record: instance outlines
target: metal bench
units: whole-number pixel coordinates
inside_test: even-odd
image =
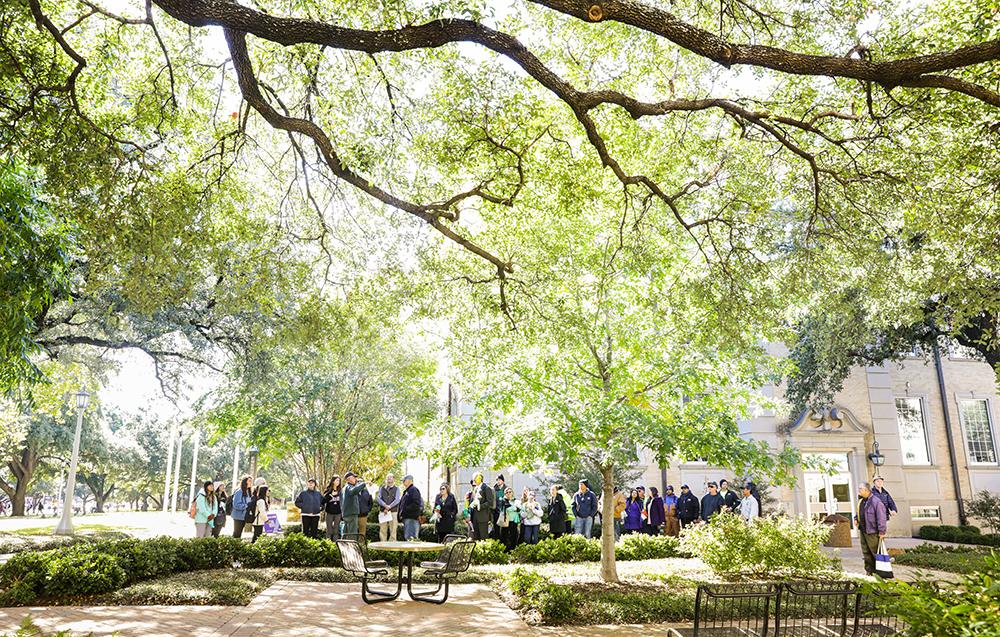
[[[360,547],[365,561],[370,567],[377,568],[383,567],[388,568],[388,562],[383,560],[370,560],[368,550],[368,542],[365,534],[358,533],[354,534],[345,534],[342,539],[356,541]]]
[[[443,604],[449,597],[449,582],[468,569],[471,563],[475,548],[475,541],[469,539],[459,535],[449,535],[444,538],[445,547],[440,552],[435,560],[422,562],[418,565],[425,570],[425,574],[437,580],[437,588],[433,591],[415,593],[411,587],[408,592],[413,599],[439,604]],[[444,590],[443,597],[439,599],[435,597],[441,592],[442,586]]]
[[[751,584],[703,585],[699,586],[696,595],[694,628],[671,629],[671,634],[681,637],[762,637],[773,634],[772,609],[776,608],[779,602],[780,584]]]
[[[342,567],[362,582],[362,599],[369,604],[385,601],[391,601],[398,598],[401,591],[402,581],[397,581],[397,590],[393,593],[373,590],[369,589],[369,581],[379,576],[388,574],[388,563],[380,560],[376,561],[366,560],[360,543],[355,540],[338,540],[337,544],[340,554]],[[381,599],[374,599],[369,596],[374,596]]]
[[[696,596],[695,619],[693,628],[671,629],[670,634],[682,637],[896,637],[904,634],[905,624],[887,612],[885,603],[889,594],[876,591],[870,592],[851,581],[801,581],[779,584],[699,585]]]
[[[891,637],[905,634],[906,625],[896,617],[890,614],[886,608],[886,602],[898,594],[885,592],[875,591],[859,593],[856,604],[855,617],[855,629],[851,637]]]
[[[782,584],[779,602],[776,608],[775,627],[774,634],[779,637],[819,637],[828,636],[847,637],[854,634],[857,601],[859,597],[858,583],[851,581],[800,581]]]

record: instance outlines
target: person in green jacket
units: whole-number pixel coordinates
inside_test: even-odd
[[[218,513],[218,502],[214,493],[214,481],[206,481],[203,485],[203,489],[196,494],[195,505],[195,513],[194,518],[196,529],[196,537],[201,538],[209,537],[216,517]]]
[[[473,475],[473,497],[470,506],[470,512],[473,525],[473,535],[476,540],[483,540],[489,538],[489,526],[493,518],[493,513],[496,503],[494,489],[485,484],[483,475],[478,472]]]
[[[345,477],[347,485],[344,489],[341,507],[346,529],[346,535],[357,534],[359,530],[360,502],[359,497],[362,492],[366,490],[366,483],[353,472],[348,472]]]

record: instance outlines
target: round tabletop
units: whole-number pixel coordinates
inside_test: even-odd
[[[444,544],[431,542],[415,541],[380,541],[378,542],[372,542],[367,545],[369,549],[396,552],[412,552],[435,551],[444,548]]]

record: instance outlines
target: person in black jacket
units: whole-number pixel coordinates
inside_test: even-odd
[[[566,505],[564,500],[559,492],[560,485],[553,485],[550,490],[550,496],[548,504],[548,518],[550,533],[550,537],[557,538],[564,534],[566,526]]]
[[[729,488],[729,484],[727,479],[721,479],[719,483],[720,488],[719,495],[723,497],[725,507],[731,512],[739,513],[740,499],[736,493]]]
[[[722,496],[718,494],[718,488],[715,482],[708,482],[708,493],[702,498],[701,505],[701,519],[707,522],[711,521],[712,516],[724,510],[724,500]]]
[[[374,505],[374,499],[367,488],[358,494],[359,511],[358,526],[358,533],[367,537],[367,524],[369,520],[369,515]]]
[[[301,492],[295,499],[295,506],[301,510],[302,530],[305,536],[311,538],[318,538],[318,527],[320,514],[323,509],[323,498],[316,488],[317,485],[314,479],[307,480],[307,489]]]
[[[226,493],[226,487],[224,482],[216,482],[215,495],[219,505],[219,511],[214,520],[214,526],[211,531],[212,537],[219,537],[225,525],[227,516],[231,511],[231,506],[229,503],[229,499]]]
[[[680,522],[682,528],[686,527],[694,523],[699,518],[700,508],[698,499],[691,493],[688,485],[684,484],[681,488],[681,494],[678,498],[677,505],[677,516]]]
[[[458,512],[457,502],[454,496],[450,493],[450,489],[448,483],[443,483],[440,488],[439,493],[435,498],[434,507],[434,513],[437,517],[436,521],[436,529],[439,541],[443,541],[447,535],[454,533],[455,529],[455,523]]]
[[[403,521],[404,531],[404,540],[410,540],[419,539],[420,519],[423,509],[423,503],[420,492],[414,484],[412,475],[406,475],[403,480],[404,489],[399,508],[400,517]]]

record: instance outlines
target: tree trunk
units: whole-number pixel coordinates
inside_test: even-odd
[[[12,510],[12,516],[20,517],[25,515],[25,501],[28,488],[34,476],[35,471],[38,465],[38,454],[30,447],[26,447],[21,451],[20,458],[15,458],[8,461],[8,467],[16,482],[12,489],[7,483],[3,483],[3,489],[11,500]]]
[[[603,482],[602,489],[601,534],[601,577],[604,582],[619,582],[616,568],[614,522],[614,487],[613,464],[609,463],[601,467]]]

